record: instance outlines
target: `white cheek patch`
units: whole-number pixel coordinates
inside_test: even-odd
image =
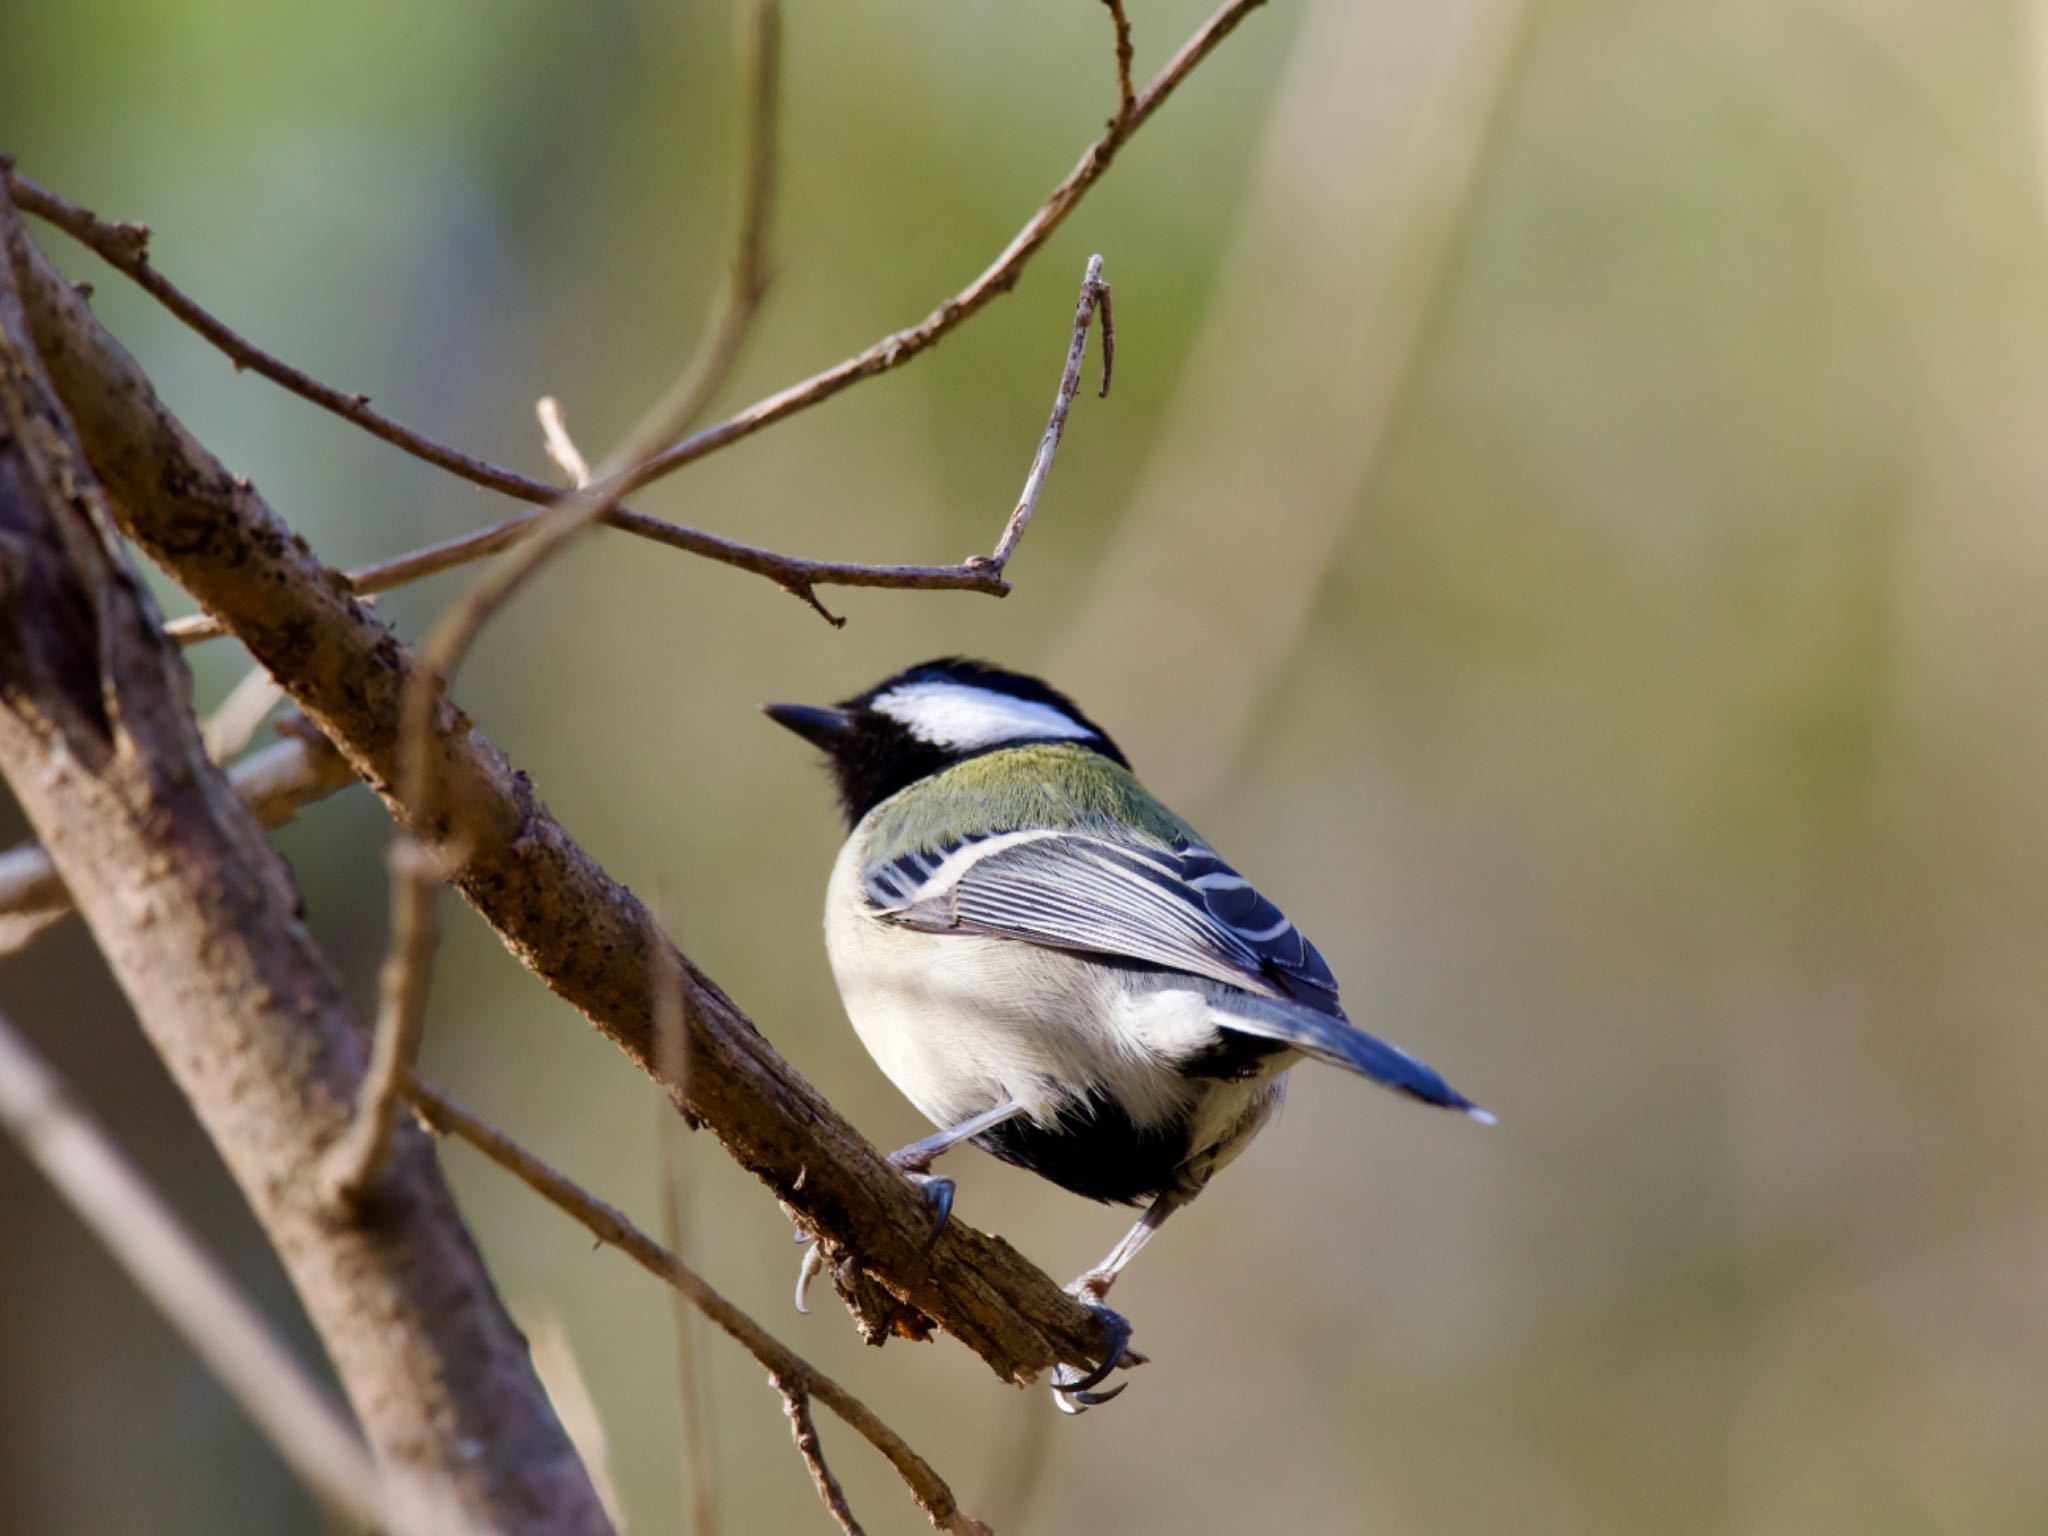
[[[940,680],[907,683],[875,699],[871,708],[896,720],[923,741],[950,750],[973,750],[1019,739],[1093,739],[1098,734],[1050,704],[1021,699],[1003,692]]]

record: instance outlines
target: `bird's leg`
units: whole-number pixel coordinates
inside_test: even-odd
[[[919,1187],[934,1215],[926,1244],[927,1250],[936,1239],[950,1215],[954,1189],[953,1180],[929,1174],[930,1164],[947,1150],[1027,1111],[1014,1100],[1006,1099],[998,1105],[889,1154],[888,1161]],[[795,1309],[807,1314],[807,1292],[824,1263],[817,1242],[799,1229],[795,1240],[810,1243],[801,1262],[795,1292]]]
[[[1132,1331],[1129,1322],[1101,1303],[1118,1275],[1172,1213],[1193,1198],[1193,1192],[1173,1189],[1161,1194],[1104,1259],[1066,1288],[1102,1318],[1113,1342],[1103,1362],[1085,1373],[1063,1364],[1054,1369],[1051,1385],[1057,1406],[1065,1413],[1077,1414],[1117,1396],[1126,1388],[1122,1385],[1105,1392],[1092,1391],[1118,1367],[1145,1363],[1146,1356],[1126,1348]]]
[[[938,1157],[951,1148],[1026,1112],[1014,1099],[1006,1099],[998,1105],[889,1154],[888,1161],[920,1188],[933,1212],[933,1224],[926,1242],[927,1249],[936,1240],[950,1213],[954,1190],[953,1180],[928,1173],[931,1165]]]

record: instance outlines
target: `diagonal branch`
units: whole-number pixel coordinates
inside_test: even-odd
[[[768,284],[766,249],[774,180],[774,128],[779,69],[779,0],[749,0],[747,119],[745,194],[728,290],[716,309],[705,342],[662,399],[648,412],[587,483],[574,489],[542,515],[531,536],[507,552],[459,593],[431,628],[421,647],[422,668],[404,702],[400,758],[400,793],[424,820],[434,821],[440,789],[427,755],[434,708],[485,626],[532,579],[616,501],[626,473],[697,420],[731,373]],[[349,1134],[336,1147],[332,1184],[337,1197],[357,1201],[372,1187],[388,1146],[401,1086],[418,1050],[437,935],[436,899],[446,872],[401,832],[390,857],[394,934],[382,977],[373,1055]]]
[[[894,332],[831,368],[799,381],[672,446],[629,476],[621,493],[629,492],[907,362],[930,348],[1019,281],[1025,267],[1113,162],[1118,152],[1204,59],[1264,0],[1226,0],[1094,142],[990,264],[975,279],[912,327]],[[21,206],[59,227],[123,272],[234,361],[412,455],[480,486],[540,505],[556,501],[556,488],[428,438],[369,407],[368,398],[334,389],[249,342],[164,278],[148,261],[146,225],[108,223],[6,167],[7,188]],[[924,590],[965,590],[1003,596],[1009,585],[972,561],[953,566],[885,565],[804,560],[616,507],[602,518],[608,525],[763,577],[815,606],[815,589],[829,585]],[[529,533],[536,518],[532,513],[388,562],[359,592],[382,589],[494,553]]]
[[[616,1248],[675,1290],[764,1365],[781,1391],[795,1390],[816,1398],[878,1450],[895,1468],[935,1527],[969,1536],[981,1527],[961,1512],[949,1486],[925,1460],[856,1397],[781,1342],[608,1203],[591,1194],[488,1123],[466,1111],[435,1086],[416,1075],[409,1079],[405,1096],[433,1132],[460,1137],[584,1226],[599,1242]]]
[[[0,610],[0,767],[30,823],[44,839],[138,1021],[213,1141],[283,1263],[378,1457],[444,1489],[471,1520],[507,1536],[594,1536],[610,1527],[459,1218],[425,1139],[409,1127],[392,1165],[388,1199],[358,1219],[339,1223],[307,1196],[324,1150],[344,1125],[363,1066],[360,1027],[340,985],[297,917],[298,894],[251,814],[207,755],[191,705],[191,681],[113,525],[104,489],[46,364],[70,366],[61,336],[36,334],[26,319],[22,281],[33,274],[32,248],[3,193],[0,197],[0,557],[8,589]]]
[[[671,447],[630,478],[629,490],[645,485],[829,398],[858,382],[891,371],[932,347],[999,296],[1013,289],[1026,266],[1109,167],[1124,145],[1169,98],[1190,72],[1265,0],[1227,0],[1178,51],[1137,98],[1129,114],[1108,127],[984,271],[915,326],[895,332],[838,365],[788,387]]]
[[[512,952],[649,1074],[657,1078],[652,981],[656,961],[683,970],[691,1081],[670,1093],[838,1255],[852,1254],[875,1285],[859,1314],[875,1338],[899,1331],[918,1337],[935,1321],[980,1354],[1004,1380],[1027,1381],[1057,1361],[1092,1365],[1109,1345],[1099,1319],[1011,1248],[955,1219],[928,1252],[929,1215],[920,1197],[766,1042],[726,996],[674,949],[640,904],[580,849],[489,739],[445,695],[437,698],[429,753],[440,794],[431,818],[399,793],[402,704],[422,672],[418,660],[292,534],[252,485],[232,475],[183,429],[139,369],[41,253],[24,240],[13,253],[36,335],[124,529],[253,652],[414,836],[436,850],[464,849],[456,884]]]

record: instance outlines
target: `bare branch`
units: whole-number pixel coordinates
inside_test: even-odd
[[[1111,164],[1123,145],[1166,101],[1189,73],[1265,0],[1227,0],[1181,48],[1137,98],[1130,114],[1089,145],[1072,171],[1055,188],[991,264],[966,287],[943,303],[915,326],[893,333],[834,367],[788,387],[665,451],[634,476],[628,488],[638,488],[833,396],[853,384],[898,367],[933,346],[995,298],[1013,289],[1027,264]]]
[[[165,1315],[293,1470],[325,1504],[356,1526],[416,1531],[431,1529],[420,1503],[425,1488],[412,1489],[411,1508],[397,1498],[359,1436],[92,1118],[74,1103],[65,1085],[0,1013],[0,1122],[155,1306]]]
[[[809,1408],[808,1394],[799,1386],[771,1373],[771,1382],[782,1396],[785,1415],[790,1419],[793,1441],[810,1474],[822,1501],[846,1536],[866,1536],[852,1512],[842,1488],[824,1459],[822,1447]]]
[[[692,1071],[687,1094],[669,1091],[826,1244],[839,1272],[865,1279],[856,1310],[870,1337],[924,1336],[936,1321],[1011,1381],[1028,1381],[1057,1361],[1090,1366],[1110,1344],[1100,1321],[1039,1268],[957,1217],[928,1248],[929,1215],[917,1193],[767,1043],[718,987],[678,956],[641,905],[580,849],[490,740],[444,696],[437,702],[432,747],[443,815],[432,824],[399,793],[399,725],[419,662],[292,534],[255,488],[220,465],[168,411],[143,373],[30,242],[13,253],[35,330],[123,529],[209,610],[221,616],[410,831],[430,846],[464,848],[457,884],[510,950],[649,1074],[660,1078],[652,1037],[651,962],[664,952],[685,977]]]
[[[777,1384],[789,1383],[821,1402],[891,1462],[935,1528],[971,1536],[984,1528],[962,1514],[949,1487],[931,1466],[857,1398],[792,1351],[630,1221],[624,1213],[588,1192],[483,1120],[461,1108],[441,1090],[414,1073],[406,1087],[406,1096],[431,1131],[461,1138],[581,1224],[600,1242],[621,1250],[644,1269],[673,1287],[768,1370]]]
[[[971,558],[970,562],[1001,576],[1025,531],[1050,472],[1063,433],[1069,409],[1078,390],[1089,327],[1099,306],[1103,319],[1103,375],[1101,394],[1106,397],[1110,384],[1113,353],[1113,334],[1109,304],[1109,285],[1101,280],[1103,258],[1098,254],[1089,258],[1080,290],[1069,349],[1048,424],[1028,470],[1023,490],[991,556]]]
[[[915,326],[892,333],[841,363],[775,393],[670,447],[627,477],[620,494],[649,483],[879,374],[893,370],[929,349],[995,298],[1013,289],[1027,264],[1110,165],[1123,145],[1161,107],[1191,71],[1265,0],[1226,0],[1095,142],[984,271]],[[162,277],[148,261],[146,226],[108,223],[8,168],[7,186],[19,204],[91,248],[236,362],[418,458],[479,485],[529,502],[553,504],[557,488],[434,441],[369,408],[368,397],[335,390],[250,343]],[[601,517],[606,525],[762,576],[838,623],[816,598],[816,588],[828,585],[917,590],[963,590],[1003,596],[1009,585],[972,561],[955,566],[884,565],[803,560],[615,507]],[[351,574],[359,592],[380,590],[495,553],[533,532],[539,516],[529,514]],[[185,621],[173,632],[183,642],[222,632],[202,621]]]
[[[701,414],[729,374],[758,310],[766,282],[765,246],[773,184],[773,127],[778,75],[779,0],[751,0],[748,59],[749,122],[746,189],[731,280],[703,345],[662,400],[650,410],[589,480],[546,511],[530,535],[472,581],[448,606],[421,643],[422,666],[405,701],[400,754],[401,792],[430,825],[438,819],[439,790],[428,755],[434,709],[485,625],[541,570],[617,500],[625,473],[684,430]],[[333,1191],[341,1199],[360,1200],[374,1184],[389,1142],[402,1083],[417,1053],[438,930],[435,908],[444,873],[401,832],[392,852],[393,941],[382,974],[380,1007],[371,1065],[350,1133],[337,1146]]]
[[[603,524],[669,547],[760,575],[819,611],[836,627],[843,622],[823,609],[814,596],[817,587],[833,586],[896,590],[965,591],[1001,596],[1011,590],[1008,583],[973,566],[882,565],[812,560],[779,554],[614,506],[598,518]],[[366,595],[395,588],[478,560],[512,546],[530,534],[543,513],[528,512],[430,546],[355,568],[343,577],[355,592]],[[214,616],[199,614],[172,621],[166,631],[182,645],[220,637],[228,632]]]
[[[361,1219],[335,1222],[310,1196],[324,1150],[344,1127],[363,1065],[361,1029],[336,978],[297,917],[298,893],[252,816],[206,753],[191,709],[189,673],[161,635],[161,618],[113,523],[109,500],[50,371],[79,363],[27,323],[24,286],[51,279],[2,192],[0,196],[0,549],[5,549],[7,600],[0,604],[0,768],[29,822],[44,838],[143,1030],[219,1151],[288,1273],[379,1459],[433,1483],[479,1524],[506,1536],[595,1536],[610,1526],[459,1218],[424,1137],[409,1127],[389,1173],[390,1199]]]
[[[1128,120],[1136,106],[1133,84],[1134,49],[1131,28],[1123,0],[1103,0],[1112,18],[1115,34],[1115,53],[1118,94],[1117,114],[1111,119],[1112,128]]]

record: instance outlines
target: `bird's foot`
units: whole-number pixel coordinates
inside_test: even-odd
[[[932,1224],[923,1246],[928,1251],[945,1226],[952,1207],[955,1186],[951,1179],[930,1174],[915,1166],[905,1166],[911,1160],[898,1161],[892,1158],[905,1177],[918,1186],[932,1214]],[[808,1314],[807,1297],[811,1285],[824,1266],[823,1254],[815,1240],[799,1228],[794,1234],[794,1242],[810,1244],[801,1261],[794,1296],[795,1309],[800,1314]]]
[[[932,1214],[932,1224],[924,1245],[928,1251],[945,1227],[953,1204],[955,1185],[950,1178],[928,1173],[926,1160],[897,1152],[889,1159],[905,1177],[919,1188]]]
[[[1063,1412],[1074,1416],[1108,1401],[1124,1392],[1128,1382],[1106,1391],[1094,1391],[1118,1368],[1129,1368],[1148,1363],[1148,1357],[1127,1347],[1134,1331],[1128,1320],[1100,1303],[1099,1294],[1108,1286],[1097,1287],[1091,1274],[1067,1289],[1098,1316],[1111,1343],[1102,1362],[1088,1371],[1062,1363],[1053,1369],[1051,1383],[1056,1406]]]

